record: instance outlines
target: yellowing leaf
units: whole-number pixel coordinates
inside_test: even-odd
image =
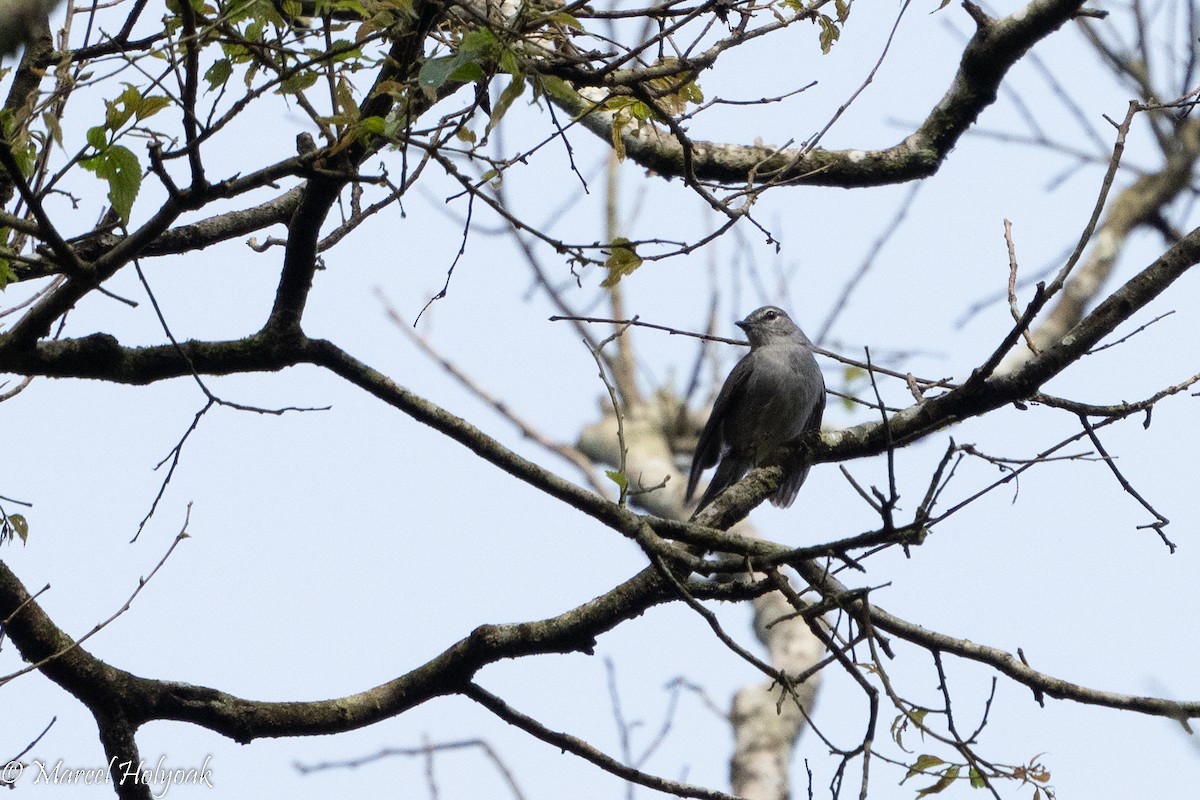
[[[618,161],[624,161],[626,155],[626,151],[623,140],[623,135],[624,123],[622,122],[621,115],[617,113],[614,117],[611,133],[611,138],[614,150]]]
[[[59,117],[55,114],[46,111],[42,116],[43,121],[53,141],[61,147],[63,146],[63,137]]]
[[[17,514],[9,514],[8,519],[9,523],[17,535],[21,540],[23,544],[27,542],[28,530],[28,524],[23,515]]]
[[[937,782],[923,789],[918,790],[917,797],[922,797],[939,793],[943,791],[954,783],[958,776],[959,770],[959,766],[951,766],[945,770]]]
[[[643,263],[642,259],[637,255],[631,242],[623,237],[618,237],[613,240],[609,250],[610,254],[606,264],[610,274],[600,283],[603,288],[613,288],[622,278],[631,274]]]
[[[933,755],[927,754],[921,754],[910,767],[901,783],[915,775],[929,772],[934,767],[940,766],[944,763],[943,759]]]
[[[822,14],[816,17],[821,29],[819,37],[820,46],[823,54],[828,54],[832,46],[840,37],[840,30],[834,22],[827,16]]]
[[[335,96],[337,105],[340,111],[345,114],[357,119],[359,111],[358,105],[354,98],[352,89],[344,77],[338,80],[335,90]]]

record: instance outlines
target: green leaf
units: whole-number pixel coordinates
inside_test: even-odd
[[[319,116],[315,119],[322,124],[337,126],[347,126],[353,124],[357,119],[356,115],[347,113],[341,113],[336,115],[326,116]]]
[[[582,32],[586,29],[584,27],[575,16],[565,12],[557,12],[549,16],[548,21]]]
[[[840,25],[847,20],[849,12],[849,4],[844,0],[835,0],[835,5],[837,17],[837,21]]]
[[[454,72],[468,62],[474,55],[461,51],[453,56],[444,56],[426,59],[418,74],[418,83],[423,89],[436,90],[446,83]]]
[[[541,75],[537,77],[537,84],[544,93],[553,98],[563,101],[574,101],[578,96],[577,92],[564,80],[555,76],[545,75]]]
[[[135,154],[126,147],[119,145],[113,145],[104,150],[100,154],[80,162],[81,166],[92,171],[109,185],[108,199],[112,206],[124,223],[128,224],[133,203],[140,189],[141,179],[141,166]]]
[[[523,74],[520,63],[515,54],[511,49],[506,49],[500,54],[498,65],[501,70],[516,78]]]
[[[515,100],[523,94],[525,86],[525,79],[519,76],[513,78],[509,84],[501,93],[493,108],[491,116],[485,130],[485,135],[493,130]]]
[[[107,101],[104,128],[115,133],[132,119],[143,120],[171,105],[172,101],[164,96],[144,96],[141,90],[132,84],[126,83],[123,91],[115,100]]]
[[[641,121],[648,121],[654,118],[654,111],[644,103],[639,101],[631,105],[629,109],[634,118]]]
[[[42,114],[43,121],[52,139],[60,148],[63,147],[63,136],[59,117],[55,114],[48,111]]]
[[[18,141],[10,141],[11,153],[15,160],[22,175],[30,177],[33,173],[37,150],[27,134],[23,134]]]
[[[10,262],[7,259],[0,257],[0,291],[4,290],[8,284],[16,281],[18,277]],[[10,236],[10,230],[7,228],[0,227],[0,246],[7,246]]]
[[[459,46],[459,52],[477,56],[482,56],[500,47],[501,43],[492,30],[485,27],[480,27],[472,30],[463,36]]]
[[[140,121],[146,119],[171,105],[171,100],[165,96],[148,96],[141,99],[140,105],[135,110],[136,118]]]
[[[140,93],[132,84],[126,83],[123,91],[114,101],[105,101],[106,109],[105,128],[114,132],[118,130],[133,117],[142,100]]]
[[[336,63],[361,59],[363,55],[361,48],[355,46],[347,40],[338,39],[334,41],[328,51],[333,54],[332,61]],[[326,51],[322,51],[323,56]]]
[[[360,121],[361,130],[365,133],[375,135],[380,135],[384,133],[386,129],[386,123],[384,119],[378,116],[371,116]]]
[[[896,717],[891,726],[891,734],[894,741],[900,748],[906,752],[911,753],[912,751],[903,745],[903,734],[908,728],[910,723],[914,723],[919,729],[929,709],[921,709],[919,708],[905,711]]]
[[[418,74],[418,83],[423,89],[430,90],[438,89],[448,81],[461,82],[473,82],[483,80],[487,75],[482,65],[492,61],[502,45],[491,30],[487,28],[477,28],[463,36],[455,54],[427,59]]]
[[[987,784],[982,774],[973,765],[969,770],[969,780],[972,788],[986,788]]]
[[[614,470],[606,470],[605,472],[606,476],[616,484],[622,493],[627,491],[629,483],[628,477],[622,472]]]
[[[86,134],[86,139],[87,143],[97,150],[101,151],[105,149],[108,145],[107,133],[104,126],[96,126],[89,129]]]
[[[610,254],[606,264],[610,274],[601,283],[602,287],[609,288],[614,287],[624,277],[633,273],[644,261],[637,255],[633,246],[629,240],[623,237],[616,237],[610,245]]]
[[[469,61],[456,68],[450,76],[449,80],[458,83],[472,83],[484,81],[486,79],[486,75],[481,65],[473,61]]]
[[[909,768],[902,783],[915,775],[925,773],[932,769],[945,763],[942,759],[936,756],[928,754],[921,754]]]
[[[17,276],[10,263],[7,259],[0,258],[0,291],[4,290],[7,285],[17,280]]]
[[[269,12],[261,12],[263,16],[251,22],[246,28],[243,35],[244,40],[250,42],[260,42],[264,40],[264,32],[266,28],[267,20],[266,18],[268,13],[275,17],[273,7],[267,6],[272,10]]]
[[[316,71],[310,70],[302,70],[291,75],[284,80],[277,91],[280,94],[299,94],[316,83],[319,77]]]
[[[227,58],[223,58],[214,62],[205,73],[204,77],[208,81],[210,91],[223,86],[230,76],[232,72],[232,62]]]

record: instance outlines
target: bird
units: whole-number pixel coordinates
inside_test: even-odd
[[[771,456],[781,445],[793,443],[812,431],[820,429],[826,401],[824,378],[813,354],[811,341],[783,310],[769,304],[750,313],[745,319],[734,323],[746,333],[751,349],[734,367],[722,386],[695,448],[684,499],[690,502],[703,471],[717,464],[717,469],[697,505],[696,514],[724,490]],[[784,463],[784,473],[776,490],[769,498],[773,506],[790,507],[807,475],[810,465],[800,462]]]

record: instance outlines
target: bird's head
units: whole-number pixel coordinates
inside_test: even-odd
[[[752,347],[756,347],[767,343],[775,339],[791,337],[798,332],[798,328],[785,311],[775,306],[765,306],[752,312],[744,319],[735,323],[739,327],[746,333]]]

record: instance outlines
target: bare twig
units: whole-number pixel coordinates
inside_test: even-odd
[[[113,622],[131,608],[134,601],[153,578],[182,541],[190,537],[186,530],[190,519],[191,503],[188,503],[183,525],[163,556],[145,577],[139,579],[137,586],[119,609],[77,639],[73,639],[69,645],[49,656],[5,676],[0,676],[0,687],[25,674],[40,669],[50,662],[77,648],[90,638]],[[19,608],[1,622],[0,627],[7,627],[14,617],[21,612]]]
[[[490,711],[504,721],[515,726],[563,751],[570,752],[594,764],[610,774],[652,789],[679,797],[700,798],[704,800],[738,800],[725,793],[654,776],[623,764],[600,751],[585,741],[569,734],[553,731],[534,719],[515,710],[503,700],[474,683],[469,683],[462,693]]]

